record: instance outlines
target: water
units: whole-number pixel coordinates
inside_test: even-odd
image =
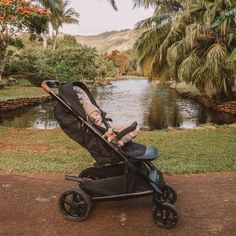
[[[107,112],[108,116],[112,118],[114,124],[128,124],[136,120],[139,128],[146,128],[151,130],[167,128],[168,127],[176,127],[191,128],[200,124],[211,123],[223,124],[225,121],[215,113],[205,109],[200,105],[190,100],[179,98],[176,93],[165,85],[153,85],[148,83],[147,80],[125,80],[115,81],[111,84],[104,87],[100,87],[93,91],[94,96],[98,104],[103,110]],[[41,129],[49,129],[57,127],[58,125],[53,116],[53,107],[51,103],[44,103],[38,106],[22,109],[18,111],[0,113],[0,125],[7,126],[22,128],[29,127]]]

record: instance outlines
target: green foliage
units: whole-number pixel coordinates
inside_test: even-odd
[[[30,44],[20,51],[15,51],[10,61],[7,65],[5,74],[7,75],[24,73],[28,75],[28,79],[35,85],[40,85],[42,80],[49,79],[55,79],[60,81],[67,82],[82,80],[86,80],[94,81],[98,78],[101,78],[115,76],[117,73],[115,66],[102,55],[98,54],[97,49],[77,44],[73,36],[67,36],[62,39],[57,49],[52,51],[52,49],[45,51],[40,48],[34,47],[34,43]]]
[[[229,55],[235,55],[233,51],[236,45],[236,36],[235,32],[236,24],[234,17],[235,13],[235,9],[231,10],[236,0],[226,0],[222,1],[204,0],[196,1],[175,1],[176,7],[172,3],[172,1],[134,1],[142,5],[154,3],[156,7],[156,11],[154,12],[153,16],[139,23],[137,26],[145,31],[136,42],[136,48],[139,60],[139,64],[144,74],[148,75],[153,79],[159,79],[174,80],[177,82],[183,81],[196,86],[201,93],[206,93],[212,96],[215,94],[222,99],[233,99],[233,86],[235,85],[236,73],[235,62],[234,56],[229,57]],[[213,32],[211,24],[215,27]],[[221,12],[227,12],[224,16]]]
[[[64,35],[63,38],[61,38],[58,42],[58,48],[69,47],[75,47],[79,45],[76,40],[76,37],[71,35]]]
[[[224,14],[221,15],[211,26],[211,28],[216,28],[220,26],[226,19],[233,18],[236,14],[236,8],[233,8],[233,9],[229,11]]]
[[[34,33],[39,34],[45,30],[48,19],[46,15],[44,10],[37,5],[38,3],[23,0],[19,1],[13,0],[8,1],[0,1],[0,81],[3,71],[4,73],[5,66],[8,60],[7,50],[9,46],[13,46],[22,48],[22,43],[20,39],[17,39],[17,33],[27,31],[32,34]]]

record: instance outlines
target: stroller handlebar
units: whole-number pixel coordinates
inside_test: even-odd
[[[59,81],[53,80],[44,80],[41,84],[41,86],[46,93],[50,93],[50,89],[51,87],[55,87],[55,86],[57,87],[60,83]]]
[[[137,128],[137,122],[136,121],[131,124],[131,125],[124,129],[116,135],[116,139],[119,140],[124,136],[129,133],[133,131]]]

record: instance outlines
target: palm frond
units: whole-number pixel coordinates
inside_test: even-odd
[[[154,27],[159,27],[157,26],[163,25],[169,22],[171,19],[168,15],[162,14],[158,14],[160,15],[153,15],[153,16],[146,19],[140,21],[136,23],[135,28],[138,29],[146,30]]]
[[[167,57],[166,57],[168,64],[170,67],[170,72],[174,78],[175,77],[177,80],[177,73],[178,67],[182,60],[185,58],[187,50],[186,43],[185,39],[183,38],[170,46],[167,51]]]
[[[190,55],[183,60],[179,66],[178,71],[178,77],[180,81],[184,81],[188,83],[193,83],[192,75],[195,70],[200,66],[201,62],[200,58],[194,53],[191,53]]]
[[[220,88],[223,86],[226,72],[226,62],[227,54],[226,49],[224,44],[216,43],[210,47],[210,48],[207,54],[207,56],[204,64],[198,68],[197,69],[193,74],[193,78],[196,85],[203,84],[205,84],[205,89],[209,88],[212,89],[213,87]]]
[[[236,8],[233,8],[233,9],[229,11],[224,14],[223,14],[218,18],[215,20],[211,26],[211,28],[216,28],[220,26],[226,19],[228,19],[232,18],[236,16]]]
[[[115,11],[118,11],[117,4],[116,6],[116,1],[114,0],[107,0],[111,5]]]

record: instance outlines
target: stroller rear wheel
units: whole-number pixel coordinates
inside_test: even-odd
[[[163,199],[167,202],[173,204],[175,204],[177,200],[177,194],[176,192],[173,188],[173,187],[168,184],[165,184],[163,191]]]
[[[162,203],[164,204],[159,204],[154,207],[153,214],[153,218],[156,223],[162,228],[169,229],[173,228],[177,223],[178,221],[178,215],[173,205],[169,203]]]
[[[91,201],[90,196],[80,189],[70,189],[64,192],[63,192],[58,201],[58,205],[59,209],[66,219],[70,220],[71,221],[81,221],[85,219],[88,215],[90,211],[91,207]]]

